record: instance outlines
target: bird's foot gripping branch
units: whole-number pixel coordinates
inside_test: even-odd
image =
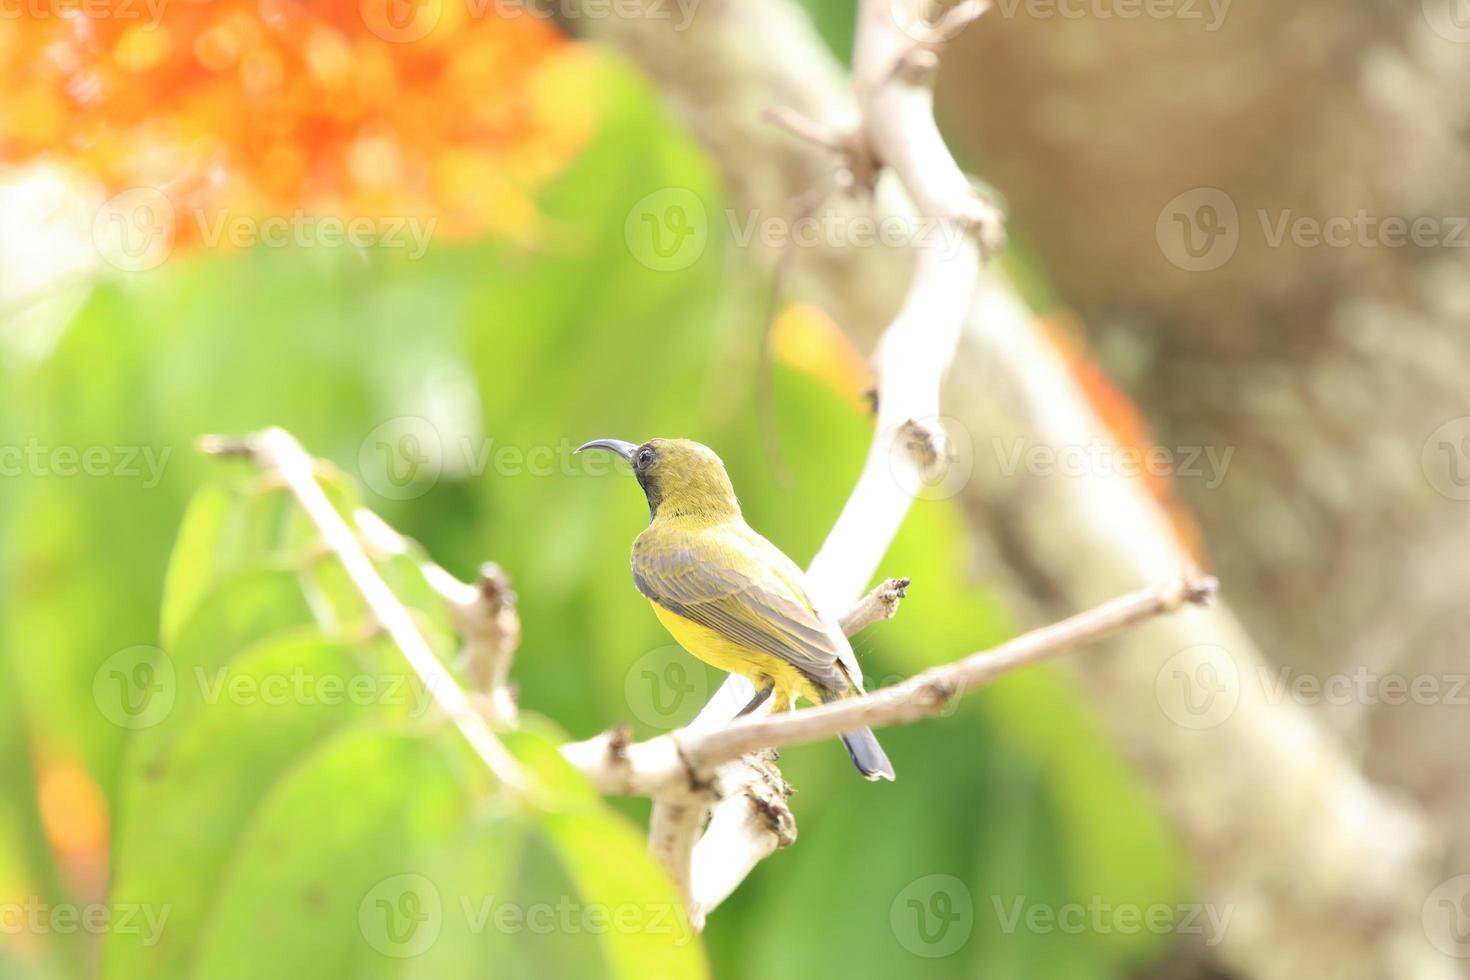
[[[949,702],[1010,672],[1107,637],[1159,615],[1209,601],[1216,588],[1214,580],[1185,578],[1128,594],[1082,614],[924,672],[897,685],[804,710],[742,717],[719,726],[693,726],[637,743],[622,728],[561,747],[561,755],[601,794],[644,796],[656,801],[649,843],[683,893],[696,923],[730,894],[762,858],[796,840],[795,819],[786,801],[791,791],[775,764],[775,748],[830,738],[857,728],[904,724],[939,714]],[[535,800],[542,791],[505,748],[499,733],[516,727],[517,713],[508,678],[520,628],[506,576],[493,565],[484,566],[478,584],[463,583],[429,561],[418,565],[460,636],[463,650],[457,670],[436,657],[408,606],[389,586],[374,559],[412,554],[407,542],[372,513],[356,508],[344,514],[319,483],[320,465],[286,432],[274,428],[242,439],[208,438],[201,444],[207,453],[249,458],[274,483],[288,489],[317,537],[321,551],[335,559],[374,620],[419,677],[439,712],[454,725],[492,774],[507,788]],[[896,614],[909,580],[888,578],[837,619],[848,636]]]

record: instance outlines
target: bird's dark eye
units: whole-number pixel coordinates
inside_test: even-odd
[[[637,462],[640,467],[646,467],[652,463],[655,454],[653,449],[649,447],[643,447],[637,454]]]

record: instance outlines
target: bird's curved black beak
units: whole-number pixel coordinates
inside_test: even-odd
[[[577,448],[574,452],[578,453],[591,449],[601,449],[617,454],[631,464],[635,453],[638,448],[637,444],[615,439],[600,439],[585,443]]]

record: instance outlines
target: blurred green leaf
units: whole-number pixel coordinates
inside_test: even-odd
[[[425,697],[392,650],[356,649],[324,641],[315,629],[309,628],[258,643],[212,673],[200,670],[191,681],[203,689],[208,706],[183,723],[164,756],[138,781],[128,799],[132,818],[117,843],[111,901],[169,910],[167,941],[150,945],[145,937],[115,934],[109,938],[107,965],[114,975],[186,975],[202,928],[215,904],[217,885],[256,808],[278,780],[332,732],[392,709],[422,715]]]
[[[406,871],[420,864],[423,854],[451,836],[470,814],[462,787],[435,740],[362,729],[340,734],[292,768],[271,792],[238,842],[229,869],[215,882],[215,903],[195,959],[197,975],[218,978],[353,976],[363,978],[401,975],[403,961],[432,939],[445,911],[429,880]]]
[[[123,661],[113,677],[100,677],[98,689],[105,712],[132,734],[122,768],[122,785],[115,820],[119,838],[130,832],[130,821],[150,819],[147,807],[135,801],[166,768],[169,748],[205,703],[209,690],[199,679],[225,667],[237,652],[258,641],[294,628],[309,628],[313,621],[294,572],[276,569],[236,572],[201,604],[168,651],[157,650],[151,661],[156,669],[140,675],[138,660]]]
[[[102,963],[107,976],[400,976],[416,969],[452,916],[466,921],[435,962],[475,976],[506,937],[476,911],[496,898],[463,882],[447,907],[439,886],[465,867],[493,867],[499,880],[516,883],[514,909],[577,907],[578,918],[557,920],[551,932],[574,932],[592,946],[567,961],[603,965],[607,977],[703,977],[708,968],[665,874],[652,863],[639,836],[603,803],[551,745],[528,731],[509,740],[539,785],[536,799],[560,801],[550,814],[490,794],[487,774],[433,711],[431,700],[392,644],[339,636],[351,583],[321,574],[336,562],[300,559],[311,541],[289,513],[260,517],[263,495],[254,487],[205,488],[188,511],[170,567],[173,581],[194,577],[168,594],[175,641],[132,667],[148,667],[136,713],[126,689],[115,706],[119,723],[139,726],[128,752],[110,903],[142,914],[108,934]],[[398,554],[384,560],[385,576],[424,623],[443,622],[444,610],[412,557]],[[544,834],[546,858],[562,857],[567,875],[523,866],[524,848],[506,843]],[[564,879],[574,897],[542,897],[536,889]],[[207,593],[193,586],[199,578],[215,583]],[[623,910],[624,918],[603,921],[608,910]]]
[[[160,629],[162,643],[172,646],[186,621],[216,581],[216,561],[232,552],[225,544],[226,527],[231,516],[236,513],[234,494],[223,485],[209,485],[195,495],[186,512],[166,575]]]
[[[702,977],[709,973],[701,943],[689,920],[689,911],[662,870],[649,862],[646,839],[621,821],[612,820],[597,810],[554,813],[544,819],[545,833],[583,896],[595,896],[596,906],[584,911],[584,923],[596,922],[602,933],[608,976],[635,980],[652,975],[668,977]]]

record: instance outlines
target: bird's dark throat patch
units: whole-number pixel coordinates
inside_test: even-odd
[[[649,506],[650,520],[655,518],[658,507],[662,500],[662,494],[650,479],[646,471],[634,465],[634,474],[646,497]]]

